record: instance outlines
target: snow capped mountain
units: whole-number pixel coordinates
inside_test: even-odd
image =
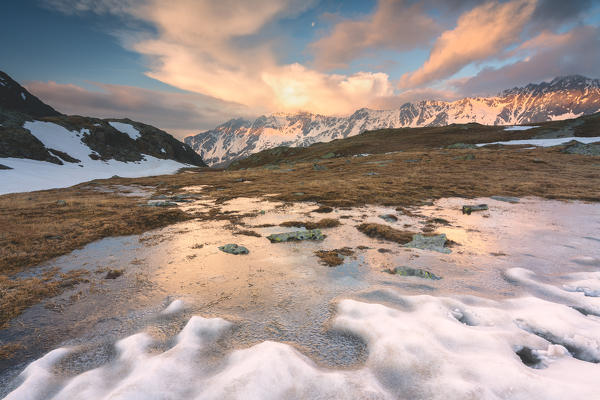
[[[308,113],[286,114],[279,113],[260,117],[255,120],[233,119],[211,130],[186,138],[184,142],[198,152],[209,165],[222,165],[265,149],[280,146],[302,147],[318,142],[324,142],[359,134],[367,130],[390,128],[435,126],[474,122],[487,125],[514,125],[572,118],[600,111],[600,80],[576,76],[565,76],[546,82],[506,90],[497,96],[466,98],[452,102],[436,101],[423,101],[406,104],[395,110],[374,110],[363,108],[346,117],[327,116]]]

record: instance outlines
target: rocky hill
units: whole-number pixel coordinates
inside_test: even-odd
[[[167,133],[155,127],[127,119],[103,119],[88,117],[63,115],[41,101],[4,73],[0,73],[0,193],[31,190],[65,186],[92,179],[110,177],[114,175],[129,176],[140,176],[172,173],[184,167],[206,166],[200,155],[188,146]]]
[[[466,98],[452,102],[434,101],[424,101],[406,104],[395,110],[374,110],[363,108],[346,117],[327,116],[308,113],[286,114],[275,114],[260,117],[255,120],[233,119],[213,129],[185,139],[186,143],[199,153],[209,165],[222,165],[260,151],[279,146],[303,147],[319,142],[324,142],[356,135],[368,130],[388,128],[445,126],[452,124],[479,123],[485,125],[515,125],[567,119],[600,112],[600,80],[576,76],[558,77],[552,81],[506,90],[497,96]]]

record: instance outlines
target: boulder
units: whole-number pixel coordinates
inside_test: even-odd
[[[411,248],[415,248],[425,250],[430,250],[439,252],[447,254],[451,253],[451,250],[445,247],[444,247],[447,241],[447,238],[445,234],[426,236],[419,234],[414,234],[411,242],[404,244],[403,247]]]
[[[249,250],[246,247],[237,245],[238,244],[227,244],[225,245],[217,247],[222,251],[226,253],[236,255],[245,254],[249,254]]]
[[[323,240],[325,237],[320,229],[313,229],[311,230],[307,230],[290,232],[282,233],[272,234],[266,237],[273,243],[286,242],[290,241],[313,240]]]
[[[406,276],[418,277],[420,278],[434,280],[438,280],[442,279],[442,278],[429,271],[422,269],[417,269],[406,267],[395,267],[397,268],[385,270],[389,273],[397,275]]]
[[[379,219],[380,218],[389,223],[395,222],[399,220],[398,219],[395,215],[391,214],[386,214],[382,215],[379,215]]]
[[[487,204],[480,204],[478,205],[463,205],[462,208],[462,213],[465,214],[469,215],[474,211],[481,211],[488,210],[488,208]]]

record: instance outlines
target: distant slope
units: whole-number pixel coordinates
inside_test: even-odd
[[[426,101],[407,103],[395,110],[379,110],[361,109],[347,117],[334,117],[308,113],[288,114],[274,114],[261,117],[253,121],[234,119],[211,130],[186,138],[185,142],[201,155],[209,165],[222,165],[260,151],[279,146],[303,147],[316,143],[353,136],[368,130],[388,128],[445,126],[452,124],[478,123],[485,125],[503,125],[524,124],[566,119],[600,112],[600,80],[576,76],[568,76],[537,84],[531,84],[521,88],[509,89],[494,97],[466,98],[452,102]]]
[[[10,111],[14,111],[29,115],[33,117],[41,117],[58,116],[63,115],[51,107],[40,100],[29,92],[5,73],[0,70],[0,108]]]
[[[229,169],[238,169],[307,161],[317,162],[336,157],[349,157],[364,154],[378,154],[401,151],[422,151],[455,145],[459,143],[470,145],[484,143],[535,138],[545,139],[550,138],[593,137],[600,137],[600,113],[569,120],[546,122],[537,124],[528,129],[513,130],[509,127],[503,126],[488,126],[474,123],[464,124],[454,124],[442,127],[405,128],[373,130],[352,137],[314,144],[310,146],[301,148],[287,147],[279,147],[262,151],[231,163]]]
[[[0,141],[0,194],[68,186],[84,181],[116,175],[131,177],[173,173],[184,167],[206,166],[201,157],[188,146],[158,128],[128,119],[101,119],[88,117],[63,115],[41,102],[4,73],[0,73]]]

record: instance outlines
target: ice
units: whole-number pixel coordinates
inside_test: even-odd
[[[537,128],[540,126],[508,126],[503,129],[506,131],[519,131],[528,130],[533,128]]]
[[[169,304],[166,309],[162,311],[162,314],[167,315],[179,313],[185,309],[185,305],[184,301],[180,299],[176,299]]]
[[[114,128],[118,130],[123,133],[127,134],[131,139],[136,140],[141,136],[140,132],[134,127],[130,124],[113,121],[111,121],[107,122]]]
[[[369,354],[365,364],[354,370],[323,369],[289,344],[268,341],[232,351],[218,358],[211,351],[235,325],[220,318],[192,317],[178,335],[173,346],[162,352],[152,351],[154,340],[148,333],[134,334],[116,343],[117,358],[112,362],[70,378],[52,372],[54,365],[68,353],[69,349],[57,349],[31,364],[22,373],[23,383],[5,399],[134,399],[149,398],[190,399],[299,399],[312,398],[335,399],[544,399],[593,398],[597,395],[600,319],[588,317],[561,302],[570,302],[569,297],[551,301],[531,296],[502,300],[489,300],[474,296],[440,297],[425,295],[408,296],[387,288],[389,298],[396,298],[395,306],[346,299],[339,302],[337,315],[332,322],[333,329],[357,335],[367,343]],[[517,269],[509,271],[511,278],[521,280],[546,292],[552,292],[528,270]],[[516,352],[527,347],[539,361],[535,366],[525,365]],[[595,274],[578,273],[566,279],[598,278]],[[597,303],[600,299],[587,299]]]
[[[488,143],[483,143],[477,144],[478,147],[495,144],[508,145],[531,145],[543,147],[547,147],[556,146],[573,141],[577,141],[585,144],[592,143],[600,141],[600,137],[570,137],[566,138],[540,139],[529,139],[517,140],[503,141]]]

